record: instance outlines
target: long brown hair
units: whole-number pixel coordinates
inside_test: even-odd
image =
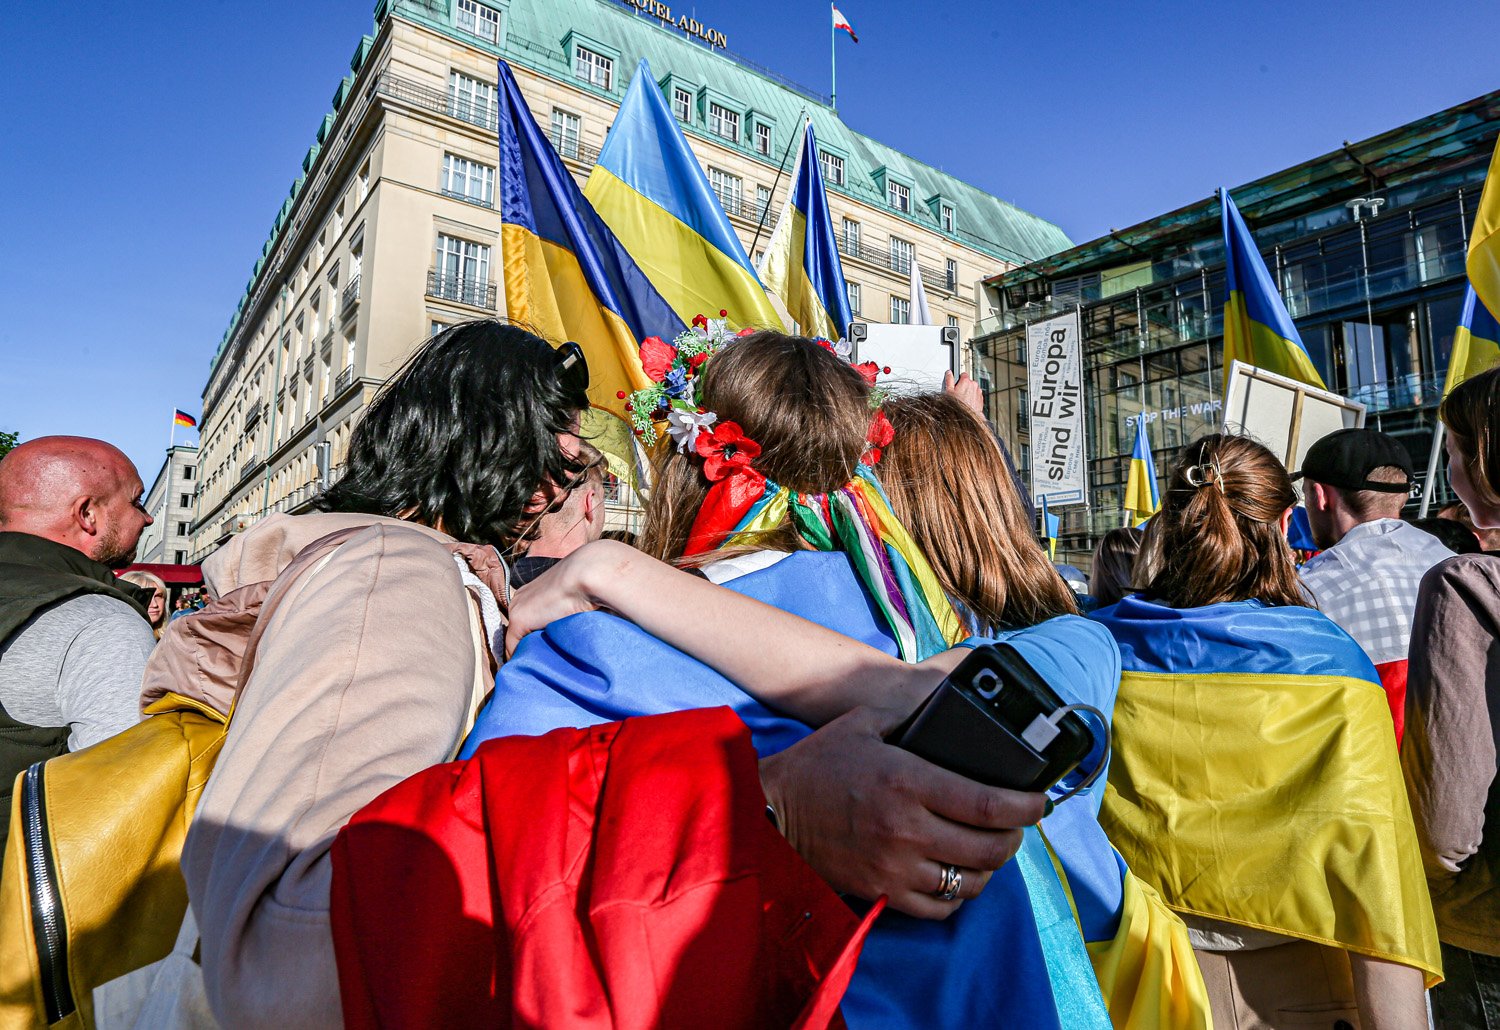
[[[896,433],[893,442],[885,448],[877,470],[895,512],[931,564],[948,597],[965,606],[986,629],[1035,625],[1057,615],[1078,613],[1075,599],[1038,545],[997,443],[982,418],[947,393],[888,398],[882,406]]]
[[[1439,410],[1439,416],[1465,457],[1470,482],[1483,499],[1491,504],[1500,505],[1500,427],[1496,424],[1500,417],[1500,368],[1494,368],[1464,381],[1445,398]]]
[[[1177,608],[1198,607],[1221,602],[1257,599],[1270,605],[1309,606],[1299,587],[1292,553],[1280,526],[1281,517],[1297,500],[1286,468],[1267,448],[1248,438],[1215,434],[1186,445],[1173,468],[1161,510],[1149,521],[1138,568],[1151,571],[1143,589],[1146,595]]]
[[[1095,548],[1090,579],[1090,592],[1100,608],[1114,604],[1134,590],[1134,567],[1142,546],[1143,530],[1133,527],[1117,527],[1104,534]]]
[[[803,493],[827,493],[850,483],[863,453],[871,422],[870,387],[856,370],[814,340],[762,330],[735,341],[714,354],[704,366],[701,387],[702,407],[717,414],[719,423],[733,421],[762,448],[753,468],[778,484]],[[647,506],[641,550],[663,561],[675,561],[684,554],[690,530],[710,486],[698,457],[681,454],[665,441],[654,461],[654,485]],[[787,519],[781,525],[759,536],[753,547],[777,550],[796,550],[802,546],[799,535]],[[724,556],[722,552],[711,552],[693,559],[697,565]]]

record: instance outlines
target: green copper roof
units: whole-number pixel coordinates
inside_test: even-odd
[[[737,109],[742,117],[741,150],[746,157],[766,163],[769,183],[804,114],[810,116],[821,148],[845,159],[845,185],[827,187],[873,206],[885,206],[887,177],[910,187],[911,222],[939,232],[939,204],[954,207],[954,241],[1009,264],[1025,264],[1073,246],[1061,228],[849,128],[821,96],[767,69],[689,39],[687,35],[640,14],[628,0],[490,0],[502,13],[502,43],[498,48],[456,27],[456,4],[449,0],[379,0],[374,11],[378,29],[393,12],[515,63],[620,102],[640,57],[648,60],[659,83],[670,77],[709,92],[715,102]],[[571,36],[579,42],[594,44],[616,60],[614,88],[605,92],[576,79],[564,40]],[[319,147],[314,144],[277,217],[261,257],[269,256],[293,209],[300,189],[316,164]],[[347,102],[354,80],[374,49],[375,37],[367,34],[358,41],[349,64],[353,73],[341,81],[331,100],[335,116]],[[771,158],[763,158],[751,149],[755,122],[771,124],[773,135]],[[707,135],[705,111],[696,106],[688,134],[723,142]],[[211,363],[215,369],[245,307],[243,299]],[[317,129],[319,143],[329,138],[334,115],[329,115]],[[259,260],[247,294],[265,264]]]
[[[795,137],[803,111],[810,115],[821,147],[845,159],[845,187],[828,187],[876,206],[885,205],[885,189],[876,175],[883,170],[910,187],[913,221],[938,230],[936,202],[929,208],[929,199],[940,197],[955,208],[955,240],[1009,263],[1025,263],[1069,247],[1072,243],[1059,227],[849,128],[821,97],[765,70],[689,39],[682,31],[663,27],[656,19],[637,14],[634,6],[617,0],[511,0],[501,53],[509,60],[560,79],[577,81],[562,40],[573,31],[586,43],[591,38],[617,54],[615,87],[606,95],[619,102],[640,58],[646,57],[658,82],[671,76],[712,92],[715,101],[737,109],[751,121],[765,119],[773,125],[771,176],[789,140]],[[407,0],[399,4],[402,14],[429,23],[436,15],[427,4]],[[689,132],[706,137],[705,112],[696,109]],[[750,126],[742,125],[743,151],[752,158]],[[703,23],[711,25],[712,15],[702,12]]]

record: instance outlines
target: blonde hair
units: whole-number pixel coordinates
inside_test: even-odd
[[[1059,615],[1078,613],[1075,599],[1038,545],[1003,455],[987,424],[962,402],[945,393],[888,398],[882,406],[896,433],[891,444],[884,448],[878,471],[895,513],[926,556],[948,597],[966,607],[984,629],[1033,625]]]
[[[155,636],[159,640],[169,617],[168,604],[170,597],[170,592],[163,579],[152,573],[142,570],[130,570],[120,574],[118,578],[136,585],[150,588],[161,593],[163,598],[163,610],[159,621],[151,624]]]

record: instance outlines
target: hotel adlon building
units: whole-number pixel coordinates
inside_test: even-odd
[[[508,60],[537,118],[581,184],[586,178],[641,57],[645,58],[749,253],[758,258],[784,198],[803,114],[814,121],[852,308],[865,322],[907,321],[910,261],[918,264],[934,319],[971,335],[982,279],[1068,247],[1061,229],[848,128],[821,95],[731,54],[732,39],[712,24],[712,10],[679,12],[655,0],[380,0],[372,34],[361,39],[274,223],[214,359],[203,397],[201,469],[191,547],[194,561],[269,511],[302,511],[341,472],[353,423],[376,389],[430,333],[456,321],[504,314],[496,194],[496,58]]]

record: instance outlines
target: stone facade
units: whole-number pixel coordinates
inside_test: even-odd
[[[138,544],[136,561],[142,563],[183,564],[188,562],[193,552],[192,533],[199,475],[199,448],[195,445],[175,445],[169,449],[161,467],[145,496],[144,505],[154,523],[144,529]]]

